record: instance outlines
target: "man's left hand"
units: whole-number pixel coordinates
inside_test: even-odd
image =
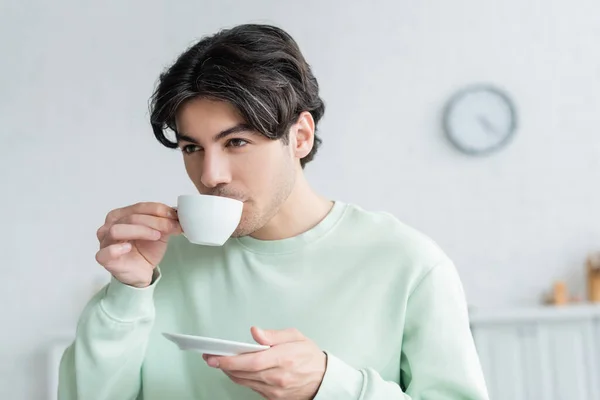
[[[251,333],[258,344],[272,346],[267,350],[227,357],[222,356],[202,355],[209,366],[221,369],[233,382],[248,387],[267,399],[272,400],[284,399],[289,400],[309,400],[314,398],[321,384],[326,368],[326,355],[315,343],[304,337],[297,329],[275,330],[262,330],[252,326]]]

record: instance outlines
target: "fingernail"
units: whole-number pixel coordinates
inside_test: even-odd
[[[130,250],[131,248],[131,243],[127,242],[126,242],[122,244],[121,245],[121,251],[125,252]]]
[[[219,363],[218,359],[210,357],[209,357],[207,361],[207,364],[212,367],[214,368],[218,368],[219,364]]]

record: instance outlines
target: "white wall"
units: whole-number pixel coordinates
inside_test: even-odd
[[[177,154],[161,147],[154,139],[148,124],[147,102],[159,71],[196,38],[220,28],[243,22],[273,22],[289,30],[299,42],[318,77],[328,109],[321,128],[324,144],[318,159],[307,169],[312,181],[324,194],[370,208],[387,210],[432,236],[455,259],[472,306],[533,304],[554,279],[565,278],[577,289],[583,289],[583,259],[588,251],[600,250],[600,55],[597,44],[600,37],[600,3],[596,0],[497,1],[463,0],[354,2],[305,0],[301,2],[257,1],[107,1],[92,6],[76,0],[59,0],[54,2],[5,0],[0,5],[0,147],[1,217],[0,244],[2,339],[0,343],[0,399],[41,399],[44,391],[44,349],[57,332],[72,331],[78,315],[93,290],[107,278],[93,258],[97,248],[95,233],[109,209],[145,199],[173,203],[178,193],[192,190]],[[451,149],[440,131],[440,111],[446,98],[462,85],[483,80],[503,86],[515,97],[522,123],[515,141],[505,151],[487,158],[470,159]]]

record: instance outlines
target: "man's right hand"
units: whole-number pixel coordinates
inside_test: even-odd
[[[176,210],[164,204],[147,202],[135,204],[127,207],[115,209],[108,213],[105,224],[98,229],[97,236],[100,243],[100,249],[96,255],[96,260],[100,264],[118,280],[125,284],[140,288],[151,285],[154,268],[159,264],[166,252],[168,239],[170,235],[182,233]]]

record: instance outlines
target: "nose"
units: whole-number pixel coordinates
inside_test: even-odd
[[[213,188],[223,184],[227,184],[231,182],[231,174],[227,159],[219,154],[211,154],[207,151],[205,151],[201,181],[204,186],[208,188]]]

